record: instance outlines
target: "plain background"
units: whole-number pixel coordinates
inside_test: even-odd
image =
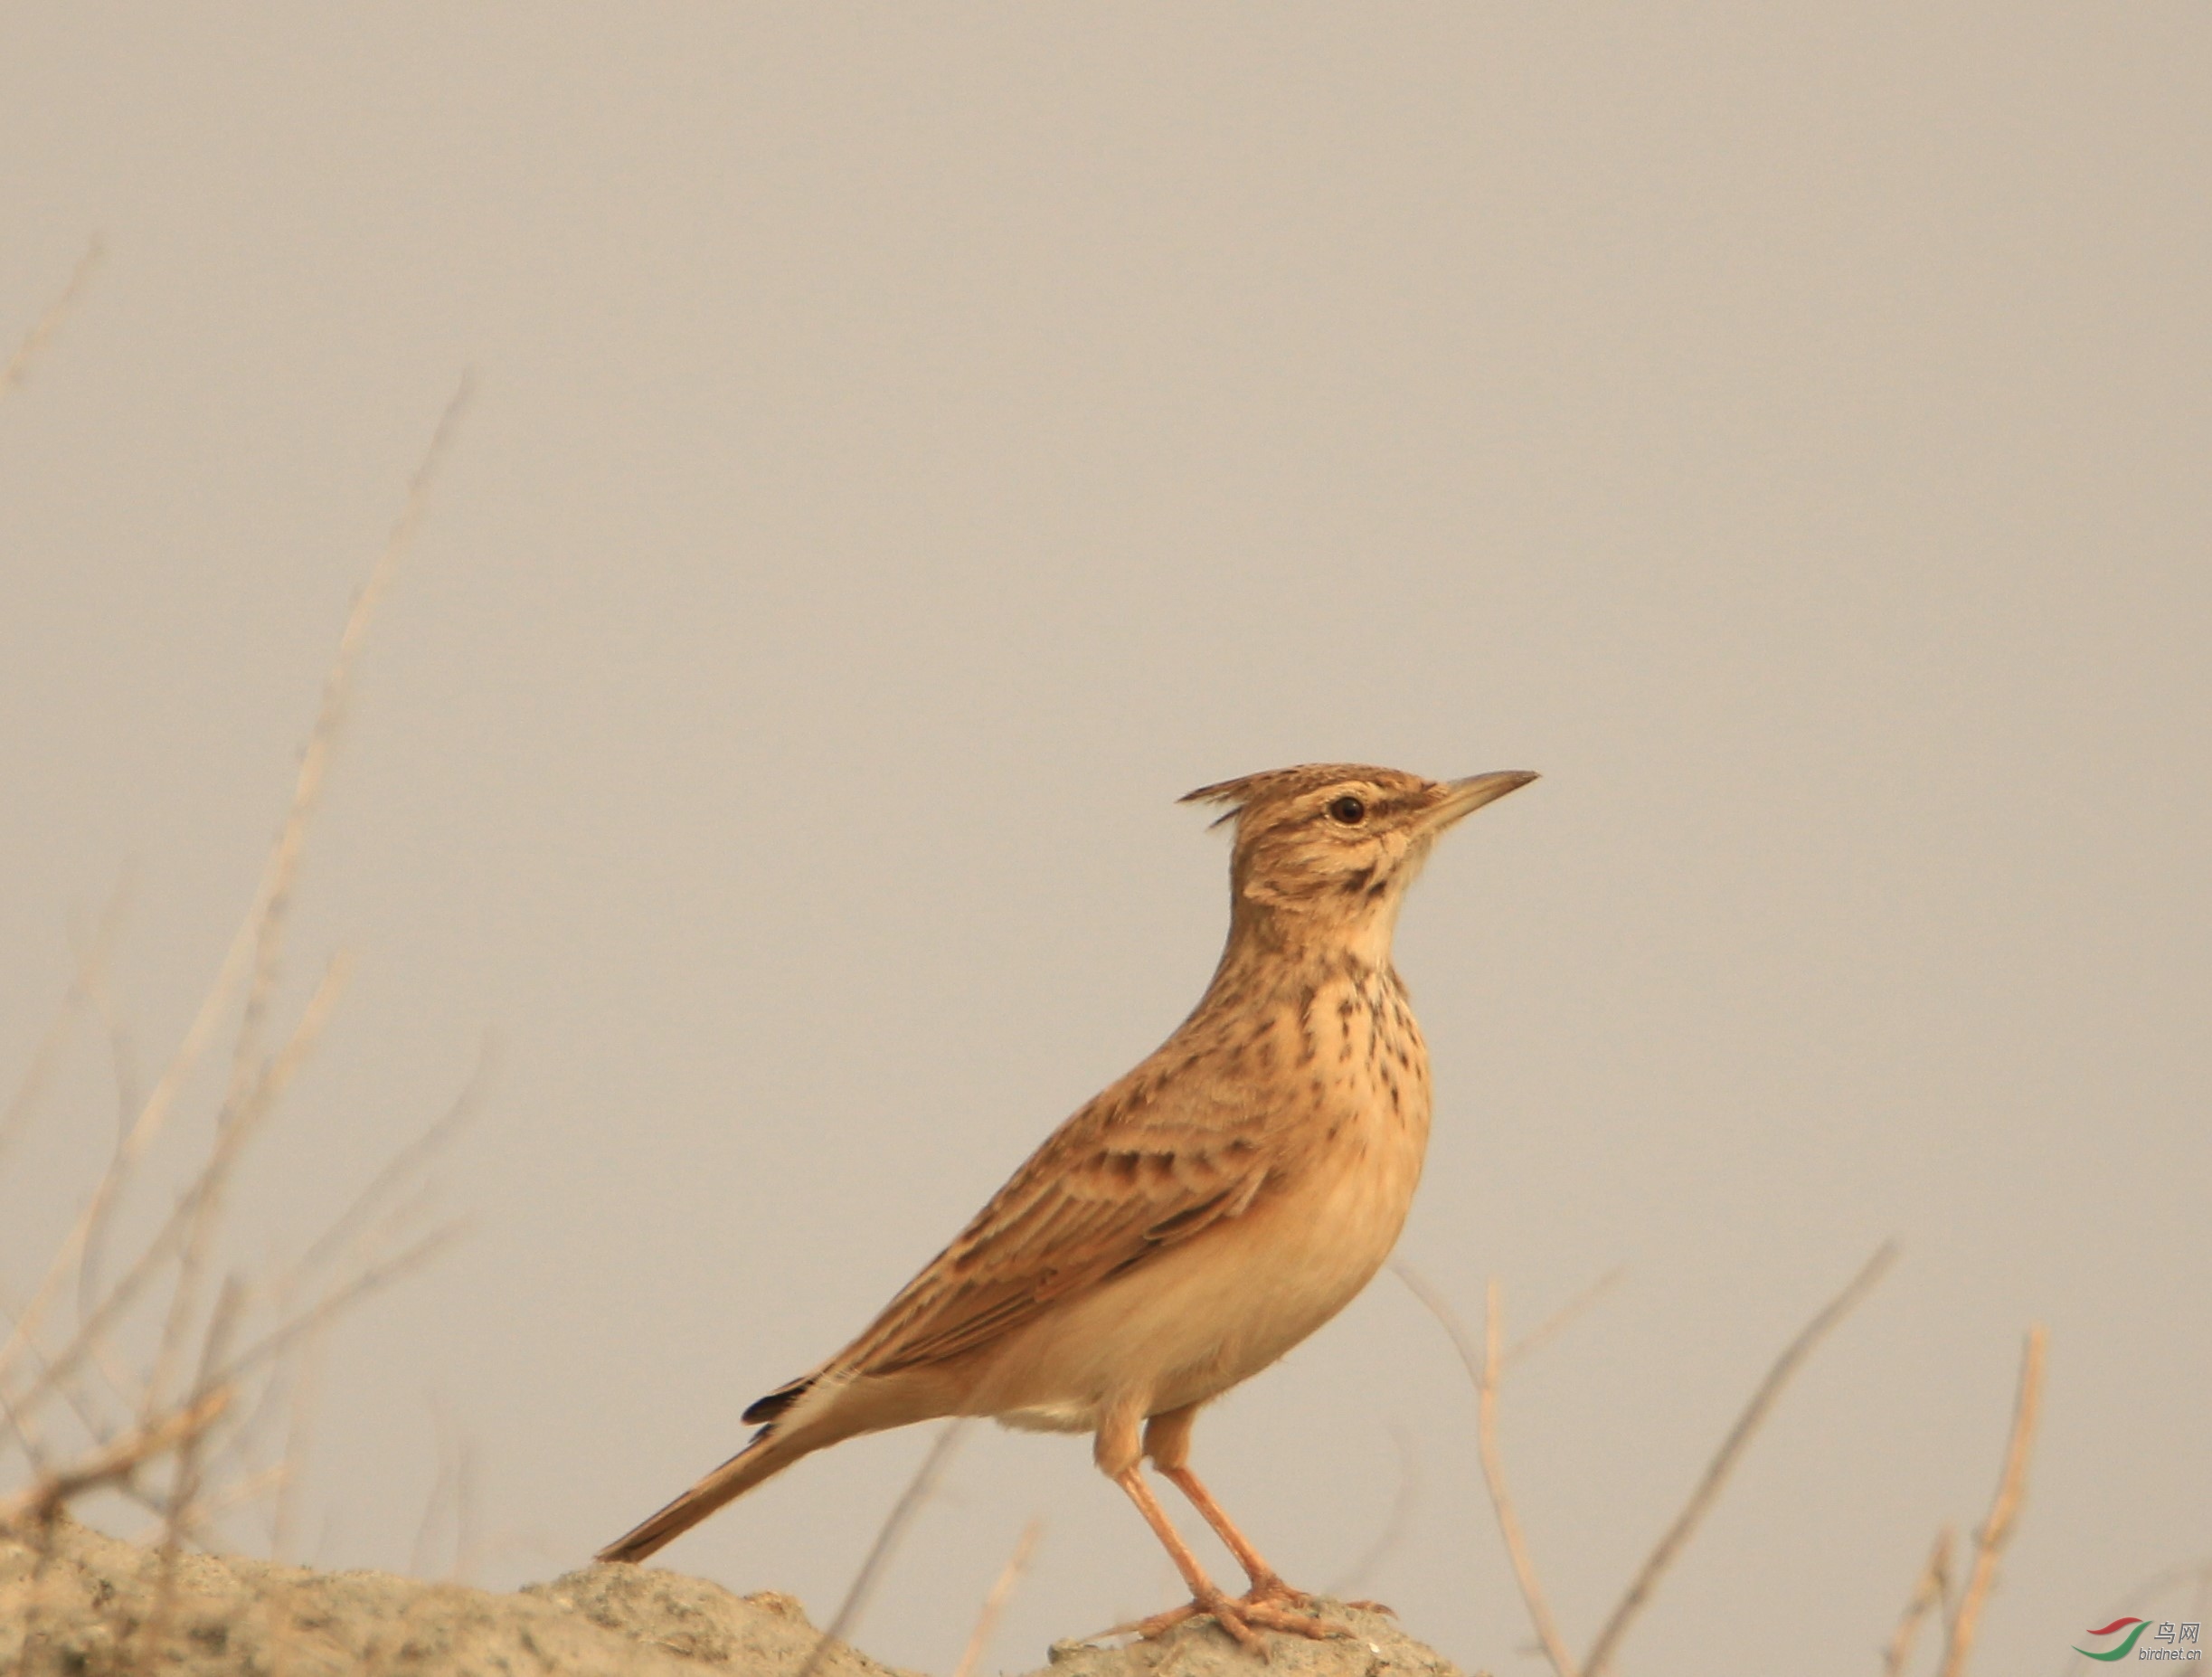
[[[1153,1047],[1198,995],[1224,926],[1224,846],[1175,795],[1249,769],[1347,757],[1446,775],[1528,766],[1546,778],[1453,834],[1407,909],[1398,952],[1432,1044],[1440,1110],[1429,1174],[1402,1250],[1475,1322],[1489,1275],[1526,1326],[1619,1265],[1626,1280],[1508,1386],[1504,1443],[1535,1552],[1573,1643],[1584,1644],[1779,1346],[1885,1237],[1900,1265],[1808,1369],[1628,1644],[1635,1672],[1870,1671],[1934,1531],[1985,1511],[2028,1323],[2051,1331],[2047,1420],[1979,1669],[2054,1672],[2141,1579],[2212,1552],[2207,1290],[2212,516],[2212,12],[2129,5],[1580,7],[11,6],[0,33],[0,339],[37,319],[96,231],[107,262],[0,418],[0,1067],[23,1066],[71,970],[70,924],[133,881],[115,987],[147,1065],[174,1043],[250,896],[339,624],[461,368],[481,378],[421,541],[374,633],[305,887],[285,1008],[332,950],[357,959],[354,990],[235,1210],[233,1264],[279,1262],[499,1047],[487,1108],[437,1173],[468,1243],[347,1324],[326,1368],[299,1555],[329,1565],[450,1565],[450,1511],[425,1521],[441,1461],[471,1463],[472,1577],[504,1587],[569,1568],[737,1446],[739,1407],[842,1342],[1064,1113]],[[1469,1388],[1439,1328],[1389,1278],[1200,1426],[1200,1468],[1294,1581],[1333,1585],[1411,1509],[1359,1586],[1469,1668],[1536,1669],[1474,1463]],[[1165,1559],[1076,1440],[973,1435],[861,1627],[871,1652],[943,1672],[1026,1519],[1048,1527],[992,1663],[1174,1599]],[[790,1588],[826,1619],[928,1437],[862,1440],[805,1464],[665,1557],[741,1589]],[[27,1281],[112,1132],[107,1049],[92,1031],[0,1177],[5,1274]]]

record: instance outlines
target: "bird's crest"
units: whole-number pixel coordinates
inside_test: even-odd
[[[1349,763],[1315,763],[1253,773],[1198,788],[1180,797],[1179,802],[1226,805],[1226,810],[1209,825],[1216,827],[1236,820],[1255,805],[1300,795],[1341,781],[1375,781],[1378,777],[1410,779],[1389,771]]]

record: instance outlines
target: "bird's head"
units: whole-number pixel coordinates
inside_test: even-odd
[[[1417,876],[1438,836],[1466,815],[1538,778],[1532,772],[1498,772],[1454,781],[1433,781],[1396,770],[1350,764],[1313,764],[1257,773],[1197,789],[1182,801],[1228,805],[1220,821],[1234,821],[1232,895],[1239,926],[1265,923],[1292,938],[1367,946],[1369,955],[1386,960],[1389,938],[1404,890]]]

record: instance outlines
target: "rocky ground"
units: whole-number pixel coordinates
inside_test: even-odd
[[[794,1598],[770,1592],[739,1597],[714,1584],[653,1568],[593,1567],[508,1595],[372,1572],[326,1573],[242,1559],[183,1554],[169,1559],[61,1520],[38,1541],[0,1531],[0,1672],[17,1677],[113,1677],[157,1672],[183,1677],[468,1677],[509,1673],[566,1677],[799,1677],[821,1640]],[[1331,1611],[1357,1634],[1346,1641],[1271,1637],[1267,1669],[1284,1677],[1460,1677],[1450,1663],[1376,1614]],[[1045,1677],[1247,1677],[1262,1668],[1208,1622],[1191,1622],[1157,1642],[1119,1648],[1072,1643],[1054,1647]],[[839,1643],[823,1650],[811,1677],[907,1677]]]

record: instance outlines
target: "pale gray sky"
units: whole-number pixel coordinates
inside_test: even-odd
[[[438,1174],[469,1244],[351,1322],[331,1351],[306,1505],[311,1559],[408,1565],[441,1447],[473,1446],[491,1584],[572,1566],[737,1445],[741,1406],[841,1343],[1063,1115],[1150,1048],[1197,997],[1224,928],[1224,847],[1175,795],[1249,769],[1349,757],[1442,775],[1529,766],[1546,780],[1453,834],[1407,910],[1399,950],[1435,1059],[1438,1132],[1404,1252],[1474,1319],[1489,1275],[1527,1324],[1619,1264],[1626,1283],[1508,1388],[1506,1453],[1569,1638],[1584,1644],[1779,1346],[1884,1237],[1903,1242],[1896,1272],[1810,1368],[1629,1644],[1638,1673],[1870,1670],[1935,1529],[1984,1511],[2028,1322],[2051,1330],[2047,1421],[1980,1669],[2049,1672],[2138,1579],[2211,1552],[2207,879],[2212,16],[2200,3],[2075,6],[601,8],[18,6],[0,27],[0,344],[35,320],[97,230],[108,260],[27,382],[0,401],[0,1069],[23,1066],[71,969],[69,920],[135,879],[115,984],[149,1065],[175,1040],[250,895],[339,623],[462,366],[481,381],[418,550],[377,626],[306,884],[288,1006],[329,951],[354,952],[354,990],[236,1214],[234,1262],[280,1259],[461,1084],[487,1028],[502,1045],[489,1107]],[[1477,1473],[1468,1387],[1437,1328],[1391,1280],[1200,1426],[1199,1466],[1294,1581],[1331,1584],[1389,1522],[1404,1443],[1419,1483],[1410,1526],[1361,1587],[1470,1668],[1536,1669]],[[1078,1440],[974,1436],[863,1627],[872,1652],[941,1672],[1029,1515],[1048,1522],[994,1663],[1173,1598],[1164,1559]],[[669,1564],[829,1611],[927,1442],[913,1433],[814,1457],[667,1552]],[[90,1036],[0,1181],[0,1271],[29,1273],[111,1129],[106,1048]]]

